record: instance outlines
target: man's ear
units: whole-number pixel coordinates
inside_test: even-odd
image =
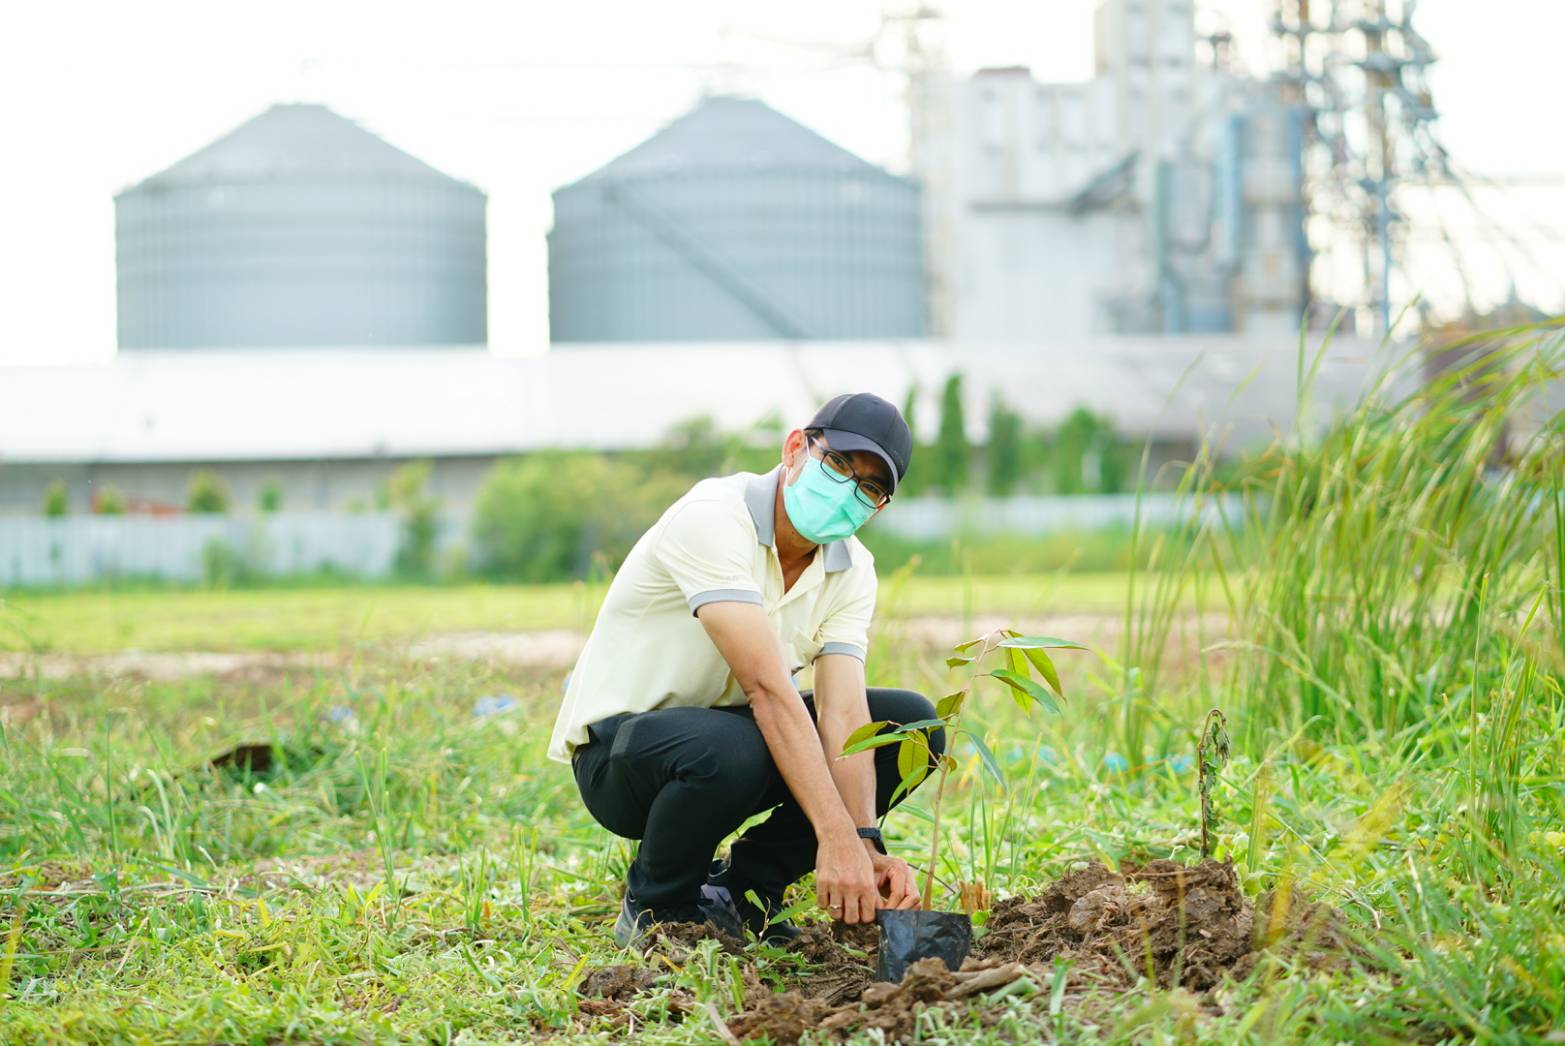
[[[806,445],[806,438],[802,430],[794,430],[786,437],[783,449],[783,464],[790,468],[796,464],[800,453]]]

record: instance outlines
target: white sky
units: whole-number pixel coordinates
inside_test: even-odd
[[[6,144],[0,170],[0,364],[105,359],[114,347],[113,193],[188,154],[277,101],[319,101],[489,195],[490,333],[496,352],[538,352],[547,342],[545,235],[551,221],[549,191],[613,158],[689,107],[705,86],[746,90],[873,161],[901,168],[906,131],[898,81],[840,53],[872,36],[880,4],[871,0],[677,0],[554,4],[449,0],[441,4],[354,0],[141,0],[137,3],[15,4],[0,17],[0,130]],[[1442,57],[1433,81],[1444,141],[1467,167],[1487,173],[1565,174],[1565,137],[1550,131],[1559,40],[1565,39],[1565,5],[1528,0],[1423,0],[1418,24]],[[1078,80],[1091,74],[1091,0],[946,0],[951,57],[956,68],[1026,63],[1044,80]],[[1565,192],[1529,190],[1502,220],[1541,255],[1516,277],[1524,292],[1557,306],[1565,256],[1532,222],[1565,229]],[[1255,62],[1263,58],[1267,0],[1207,0],[1204,7],[1224,11]],[[838,48],[794,46],[785,41],[838,44]],[[1431,287],[1451,274],[1430,270]]]

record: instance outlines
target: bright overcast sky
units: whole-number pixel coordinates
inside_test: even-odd
[[[320,101],[446,172],[474,183],[489,193],[490,341],[500,353],[539,351],[547,341],[545,239],[551,218],[549,192],[632,146],[691,105],[704,88],[738,89],[758,96],[868,159],[901,169],[906,134],[898,80],[848,56],[875,32],[879,3],[850,0],[664,0],[660,3],[377,2],[322,0],[143,0],[132,4],[11,4],[0,18],[0,128],[7,145],[0,171],[0,363],[104,359],[114,346],[113,193],[186,155],[277,101]],[[1418,22],[1442,57],[1434,82],[1445,142],[1468,167],[1488,173],[1565,174],[1565,137],[1550,132],[1550,80],[1565,31],[1565,5],[1528,0],[1424,0]],[[954,67],[1026,63],[1044,80],[1073,80],[1090,75],[1093,0],[945,0]],[[1259,61],[1269,1],[1214,0]],[[1533,202],[1507,226],[1538,220],[1565,228],[1565,217]],[[1521,280],[1538,298],[1559,292],[1536,273]]]

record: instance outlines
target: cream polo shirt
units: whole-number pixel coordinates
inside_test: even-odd
[[[745,473],[703,480],[673,504],[636,543],[610,586],[591,633],[571,675],[549,746],[549,758],[568,763],[575,747],[588,741],[587,725],[613,715],[673,707],[707,707],[746,704],[746,696],[694,613],[702,604],[723,601],[760,604],[779,637],[791,673],[826,654],[844,654],[864,659],[877,586],[872,554],[854,537],[824,544],[786,594],[773,534],[773,510],[780,467],[764,475]]]

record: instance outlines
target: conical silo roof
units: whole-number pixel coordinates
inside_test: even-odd
[[[148,187],[169,187],[196,183],[300,178],[437,179],[453,183],[458,181],[360,127],[354,122],[319,104],[276,104],[210,144],[139,184]]]
[[[645,141],[582,179],[586,181],[632,178],[679,173],[785,170],[891,175],[758,100],[744,97],[710,96]]]

